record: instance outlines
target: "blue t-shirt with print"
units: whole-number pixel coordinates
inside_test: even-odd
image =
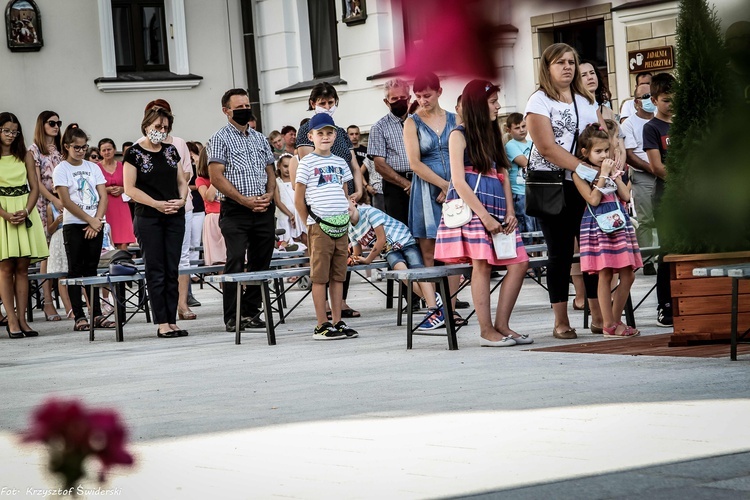
[[[528,139],[525,143],[512,139],[505,145],[506,154],[511,166],[509,173],[512,194],[525,195],[525,182],[519,182],[519,170],[521,167],[513,161],[517,157],[522,155],[528,158],[532,147],[532,141]],[[522,176],[520,180],[524,180]]]
[[[392,251],[397,250],[416,243],[407,226],[401,222],[386,214],[380,210],[370,206],[364,205],[358,207],[359,219],[357,225],[351,224],[349,228],[349,238],[352,243],[358,244],[362,247],[370,246],[376,239],[374,228],[379,226],[383,226],[386,237],[386,244],[381,254],[386,255]]]

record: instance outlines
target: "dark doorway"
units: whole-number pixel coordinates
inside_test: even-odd
[[[249,96],[252,109],[257,121],[256,130],[263,131],[263,124],[261,112],[260,94],[254,33],[253,14],[253,0],[241,0],[240,4],[242,12],[242,30],[245,56],[246,74],[248,85],[247,89]]]
[[[581,60],[588,60],[594,62],[605,80],[608,78],[607,55],[605,38],[604,19],[571,24],[540,30],[541,51],[553,43],[565,43],[575,48]]]

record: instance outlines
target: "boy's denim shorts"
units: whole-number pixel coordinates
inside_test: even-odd
[[[385,258],[390,268],[394,269],[395,265],[401,262],[405,263],[408,269],[416,269],[425,267],[419,246],[415,244],[401,248],[400,250],[394,250],[388,253]]]

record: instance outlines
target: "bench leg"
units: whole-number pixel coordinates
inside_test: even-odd
[[[276,299],[277,306],[280,318],[280,323],[283,324],[285,323],[284,307],[286,307],[286,302],[285,287],[283,279],[275,279],[274,284]]]
[[[738,278],[732,278],[732,297],[731,320],[731,339],[730,358],[733,362],[737,360],[738,327],[738,286],[739,282]]]
[[[271,306],[270,290],[267,280],[261,286],[261,291],[264,311],[265,315],[266,329],[268,341],[268,345],[274,345],[276,344],[273,314]]]
[[[241,309],[242,285],[240,282],[235,285],[237,287],[236,294],[236,304],[235,327],[235,344],[238,345],[241,343]]]
[[[413,325],[413,311],[412,307],[413,303],[413,294],[409,293],[407,296],[407,349],[412,349]],[[407,280],[408,287],[411,291],[412,285],[412,280]],[[401,314],[399,311],[399,324],[401,319]]]
[[[632,299],[631,295],[629,293],[625,306],[625,310],[626,324],[631,326],[635,328],[636,324]]]
[[[442,277],[438,283],[439,292],[442,298],[445,317],[446,331],[448,339],[448,344],[449,350],[458,350],[458,345],[457,340],[455,323],[451,301],[450,289],[447,277]]]
[[[89,309],[90,325],[90,341],[93,342],[95,338],[94,327],[94,321],[93,311],[94,289],[94,285],[90,285],[89,300],[90,305]]]
[[[403,295],[402,291],[404,286],[400,280],[398,281],[399,289],[399,294],[397,302],[397,326],[402,326],[403,322],[402,323],[403,311]]]
[[[394,284],[394,280],[390,279],[387,279],[386,288],[386,308],[389,309],[393,308],[393,302]]]
[[[116,342],[124,342],[124,337],[123,332],[124,320],[126,317],[125,297],[126,291],[124,282],[115,283],[116,294],[113,294],[114,302],[114,318],[116,333]]]

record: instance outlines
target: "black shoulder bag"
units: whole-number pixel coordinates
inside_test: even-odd
[[[565,176],[565,169],[558,169],[550,171],[534,170],[529,167],[527,170],[525,194],[526,208],[526,214],[533,217],[542,217],[560,214],[565,205],[563,184]],[[575,92],[571,88],[576,117],[576,124],[573,141],[570,150],[570,154],[575,154],[579,132],[578,124],[579,118]],[[529,156],[529,161],[533,150],[533,143]]]

